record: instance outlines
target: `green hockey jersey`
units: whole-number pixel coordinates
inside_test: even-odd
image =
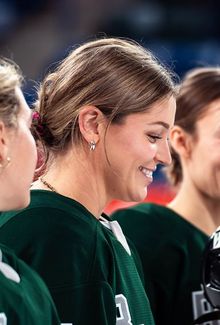
[[[140,256],[142,262],[145,279],[145,283],[146,291],[150,301],[156,325],[191,325],[192,321],[201,315],[212,310],[210,305],[205,298],[201,283],[201,274],[202,256],[204,248],[208,240],[208,236],[201,231],[172,210],[164,206],[153,204],[143,203],[126,209],[122,209],[113,213],[112,218],[119,222],[125,235],[131,239],[135,245]],[[207,325],[220,325],[220,321],[210,321]]]
[[[37,270],[45,281],[54,300],[62,323],[69,323],[75,325],[86,325],[90,324],[101,325],[150,325],[154,324],[149,304],[140,275],[140,269],[137,264],[138,258],[128,244],[117,222],[112,223],[108,217],[104,215],[98,220],[78,202],[53,192],[42,190],[33,190],[31,194],[31,205],[22,211],[2,213],[0,220],[0,237],[3,242],[13,249],[20,258]]]
[[[37,273],[32,270],[22,261],[17,258],[7,247],[0,245],[0,325],[56,325],[60,324],[55,308],[48,290],[43,282],[37,274]]]

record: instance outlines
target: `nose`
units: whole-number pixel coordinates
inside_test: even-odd
[[[163,165],[170,165],[172,161],[172,159],[170,151],[170,147],[167,140],[165,142],[161,143],[158,147],[158,149],[155,158],[156,162]]]

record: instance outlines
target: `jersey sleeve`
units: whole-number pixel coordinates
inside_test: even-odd
[[[35,209],[31,211],[26,210],[20,213],[3,225],[0,229],[0,238],[3,234],[3,242],[11,247],[22,259],[39,273],[47,285],[57,308],[58,313],[62,323],[78,324],[115,325],[116,321],[116,307],[114,295],[110,286],[106,281],[92,282],[90,275],[90,269],[95,257],[93,248],[94,244],[94,238],[91,232],[86,232],[86,228],[80,227],[75,223],[69,225],[65,220],[66,216],[64,212],[56,210],[51,223],[51,217],[52,209],[47,210]]]
[[[60,321],[53,301],[47,287],[37,273],[26,265],[22,260],[18,259],[12,251],[3,245],[0,245],[1,252],[3,253],[3,262],[8,267],[4,270],[13,270],[19,275],[19,281],[17,284],[15,278],[10,276],[10,273],[4,275],[0,272],[1,291],[0,300],[0,324],[4,325],[9,324],[15,324],[19,325],[26,324],[41,325],[39,324],[60,325]]]

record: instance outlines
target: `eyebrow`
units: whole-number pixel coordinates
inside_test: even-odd
[[[160,125],[167,129],[171,128],[170,127],[170,125],[162,121],[156,121],[158,122],[150,123],[150,125]]]

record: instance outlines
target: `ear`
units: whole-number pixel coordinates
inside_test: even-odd
[[[8,149],[8,139],[9,141],[8,135],[9,137],[8,132],[3,122],[1,120],[0,123],[0,165],[1,167],[4,166],[6,159],[7,161]]]
[[[100,136],[100,125],[103,124],[103,115],[101,111],[97,108],[94,106],[86,106],[81,109],[81,110],[78,118],[80,131],[84,139],[89,143],[93,140],[96,144],[99,140]]]
[[[176,125],[174,125],[170,132],[170,141],[171,145],[175,151],[179,154],[179,156],[187,158],[190,156],[192,148],[192,140],[191,135],[186,132],[180,127]]]

